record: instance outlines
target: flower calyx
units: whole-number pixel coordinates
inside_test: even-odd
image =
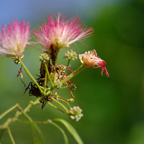
[[[15,63],[18,64],[20,64],[19,57],[21,60],[24,56],[25,55],[21,55],[19,56],[15,56],[11,57],[13,58]]]

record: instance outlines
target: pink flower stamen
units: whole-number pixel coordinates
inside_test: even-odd
[[[38,39],[38,42],[47,50],[49,50],[52,45],[55,48],[62,49],[60,48],[68,47],[73,43],[80,40],[80,39],[84,38],[89,35],[93,33],[93,28],[83,28],[84,26],[84,24],[81,24],[80,21],[80,17],[77,16],[75,19],[74,16],[73,16],[67,20],[65,15],[61,13],[58,13],[58,16],[56,16],[55,19],[53,15],[49,15],[48,18],[48,24],[45,23],[47,22],[42,23],[42,26],[39,26],[39,31],[37,30],[35,30],[35,34]]]
[[[67,68],[70,72],[73,72],[71,69]]]
[[[29,36],[30,27],[29,23],[24,22],[26,21],[19,22],[16,20],[12,20],[12,23],[8,25],[3,25],[2,27],[2,31],[0,31],[0,54],[8,56],[19,56],[23,53],[25,49],[27,44],[29,44],[28,40],[30,39]]]

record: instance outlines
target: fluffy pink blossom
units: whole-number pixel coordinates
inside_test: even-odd
[[[29,41],[29,35],[30,27],[29,23],[24,22],[26,21],[19,22],[16,20],[12,20],[12,23],[7,25],[3,25],[2,28],[2,30],[0,32],[0,54],[8,56],[19,56],[23,53],[25,49],[27,44],[29,44],[28,39]]]
[[[80,22],[80,18],[78,15],[75,19],[74,16],[73,16],[67,20],[66,21],[66,17],[64,14],[58,13],[58,16],[49,15],[48,18],[48,25],[46,22],[42,23],[42,26],[39,26],[39,30],[36,30],[35,33],[36,37],[37,35],[38,41],[46,50],[49,50],[52,45],[55,48],[62,49],[60,48],[68,47],[73,43],[81,40],[87,36],[93,33],[93,28],[84,28],[84,24],[81,24]]]
[[[83,54],[79,54],[79,58],[82,64],[83,64],[88,67],[98,68],[101,67],[102,68],[101,73],[103,76],[103,70],[106,74],[108,78],[109,77],[108,70],[107,72],[106,66],[106,62],[97,56],[97,54],[95,50],[90,51],[86,52]]]

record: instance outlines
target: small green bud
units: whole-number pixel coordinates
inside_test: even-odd
[[[75,84],[71,84],[69,87],[71,91],[75,91],[77,88]]]
[[[47,122],[50,123],[53,121],[50,119],[48,119]]]
[[[69,60],[73,60],[77,59],[77,55],[76,52],[75,52],[72,50],[68,51],[65,53],[65,54],[64,58]]]
[[[46,53],[42,53],[44,54],[40,54],[39,58],[41,59],[39,60],[44,62],[44,63],[48,61],[50,58],[50,56]]]
[[[69,99],[66,101],[73,102],[74,102],[74,99],[72,98],[70,99]]]

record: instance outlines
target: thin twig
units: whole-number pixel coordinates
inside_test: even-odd
[[[8,133],[12,142],[12,144],[15,144],[15,142],[13,138],[12,134],[9,127],[7,127]]]

